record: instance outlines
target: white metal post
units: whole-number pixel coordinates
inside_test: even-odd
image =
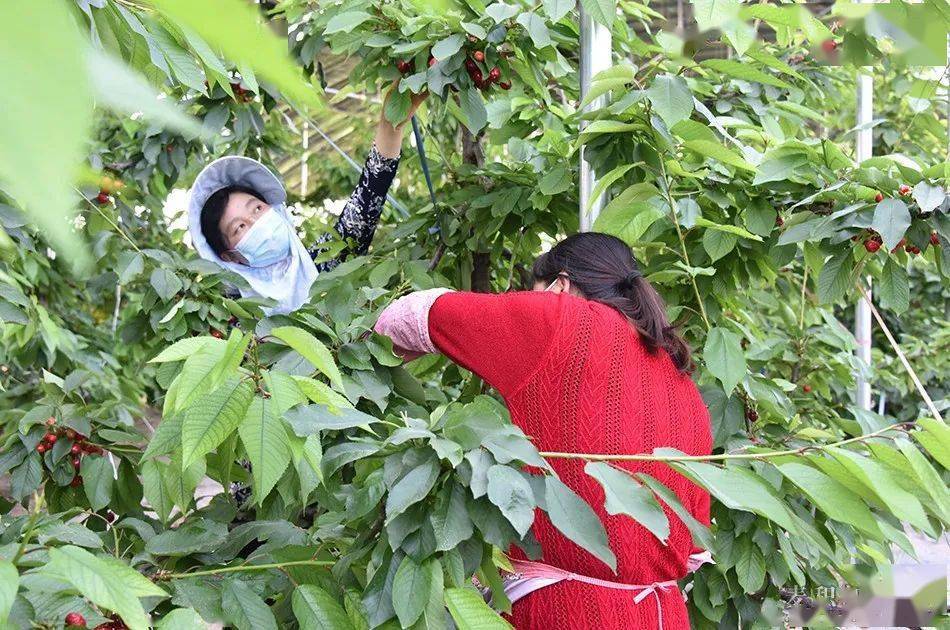
[[[580,29],[580,86],[581,100],[585,97],[590,87],[593,76],[611,66],[612,38],[610,29],[596,22],[579,3]],[[587,206],[597,179],[595,171],[585,159],[585,151],[582,146],[580,155],[579,209],[580,231],[590,231],[603,205],[603,196],[587,211]],[[592,102],[586,109],[590,110],[602,107],[606,98],[602,96]],[[581,129],[586,124],[582,122]]]
[[[870,68],[863,68],[858,75],[857,104],[857,124],[860,128],[856,138],[856,158],[859,163],[872,157],[873,134],[870,125],[873,115],[873,81]],[[860,297],[855,307],[855,326],[854,333],[857,344],[857,358],[867,365],[871,366],[871,343],[872,325],[870,304]],[[871,387],[869,382],[859,373],[856,380],[855,402],[858,408],[871,410]],[[868,299],[872,299],[870,275],[866,280],[868,291]]]

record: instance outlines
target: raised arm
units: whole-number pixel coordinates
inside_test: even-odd
[[[473,371],[506,396],[515,392],[539,366],[551,344],[555,342],[557,328],[568,297],[550,293],[528,292],[493,294],[448,291],[443,288],[412,293],[398,300],[384,310],[374,330],[392,338],[398,352],[408,360],[429,352],[441,352],[463,367]]]
[[[350,255],[361,255],[366,253],[373,239],[387,194],[395,176],[399,162],[404,128],[409,119],[394,127],[381,114],[372,149],[365,163],[356,187],[347,201],[335,227],[336,232],[345,240],[353,243],[333,259],[316,264],[318,271],[327,271],[335,267]],[[310,253],[315,259],[323,250],[322,245],[331,239],[329,234],[320,238]],[[426,96],[426,94],[412,96],[409,117],[413,115]]]

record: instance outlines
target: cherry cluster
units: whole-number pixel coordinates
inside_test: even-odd
[[[104,453],[102,447],[88,442],[86,437],[71,428],[58,426],[55,418],[51,417],[46,420],[47,432],[36,447],[36,451],[41,454],[51,450],[60,438],[64,438],[73,442],[70,448],[71,463],[76,473],[69,485],[73,487],[79,487],[84,482],[79,472],[83,455],[100,456]]]

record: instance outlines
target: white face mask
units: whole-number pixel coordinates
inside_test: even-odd
[[[273,264],[285,258],[289,255],[292,242],[292,228],[276,210],[272,208],[255,222],[235,247],[251,267],[265,267]]]

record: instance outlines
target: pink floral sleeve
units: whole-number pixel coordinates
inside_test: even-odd
[[[409,362],[425,354],[438,352],[429,335],[428,321],[429,311],[436,299],[452,290],[443,288],[437,288],[412,293],[400,298],[385,308],[380,315],[374,328],[375,332],[390,337],[393,342],[395,352]]]

